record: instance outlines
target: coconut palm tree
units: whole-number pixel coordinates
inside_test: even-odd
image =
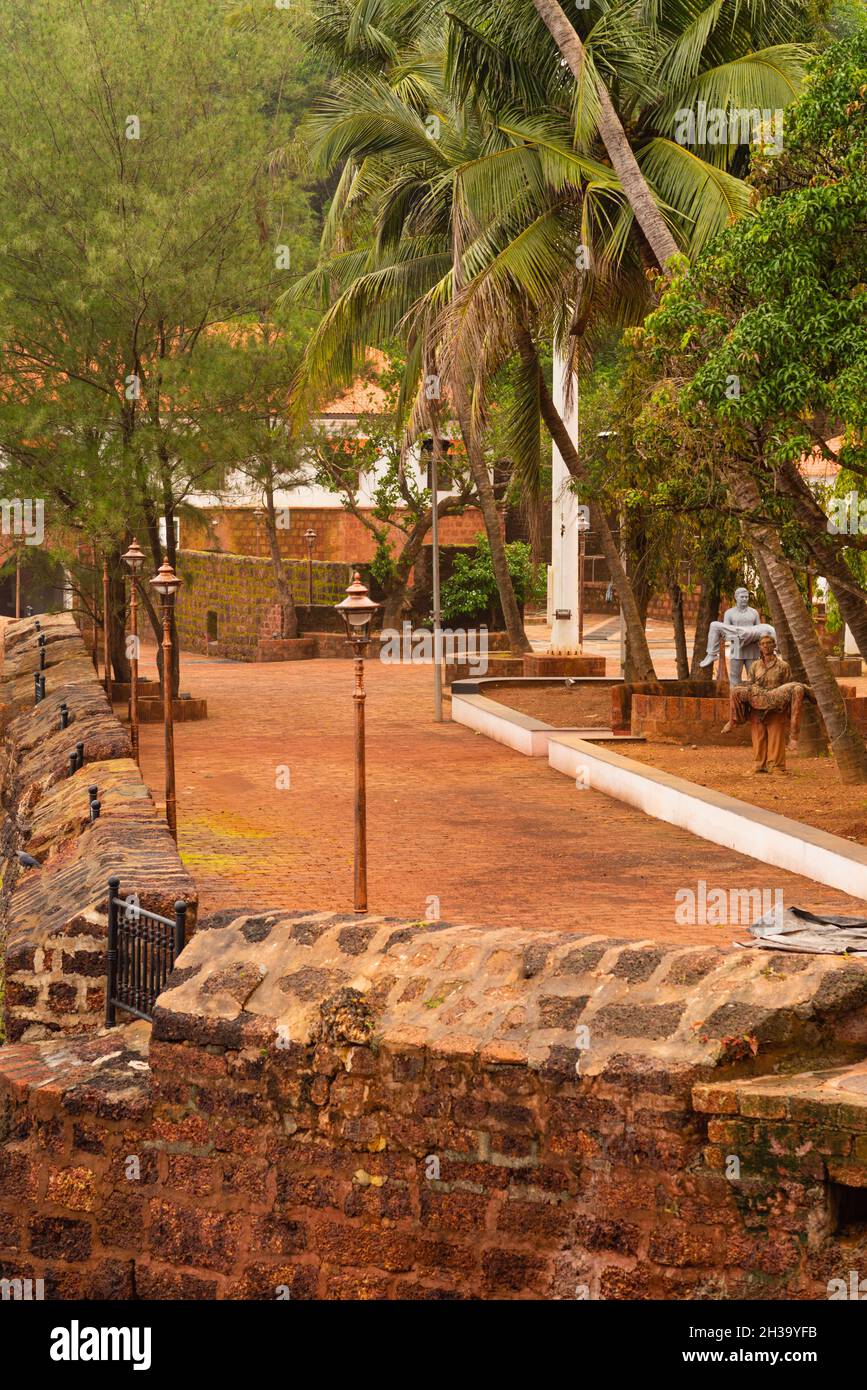
[[[604,74],[635,150],[635,161],[678,240],[692,253],[748,204],[748,191],[728,167],[740,157],[737,148],[688,149],[673,138],[677,110],[692,101],[784,106],[798,85],[805,55],[796,45],[765,42],[780,35],[773,21],[732,24],[718,43],[714,26],[695,26],[695,6],[679,5],[677,22],[662,24],[642,3],[584,11],[583,68],[574,82],[538,17],[522,0],[456,0],[445,50],[438,36],[439,11],[409,12],[398,0],[361,0],[326,7],[317,33],[340,55],[338,77],[307,131],[318,171],[342,170],[323,240],[327,258],[313,279],[330,304],[307,355],[311,370],[351,369],[360,345],[400,331],[408,349],[407,399],[416,391],[423,355],[436,356],[449,383],[476,470],[486,382],[494,368],[520,345],[524,391],[516,412],[516,445],[538,454],[539,410],[574,476],[586,483],[586,473],[541,377],[534,338],[551,333],[573,359],[590,350],[599,325],[634,322],[648,307],[647,269],[655,253],[600,133],[600,74]],[[654,674],[641,619],[602,508],[597,508],[597,525],[624,613],[636,673]],[[755,0],[750,15],[771,15],[768,0]]]
[[[413,310],[432,293],[446,292],[452,278],[449,175],[467,142],[476,150],[479,134],[475,124],[463,129],[442,86],[443,54],[436,54],[436,29],[395,6],[391,31],[384,27],[387,6],[378,0],[363,0],[357,8],[339,4],[324,11],[315,37],[339,71],[331,92],[308,122],[305,132],[314,170],[324,176],[341,171],[322,238],[323,260],[318,270],[297,283],[291,294],[301,297],[315,289],[326,312],[309,348],[304,369],[310,380],[321,380],[337,371],[349,374],[360,365],[368,345],[401,338],[408,360],[400,403],[406,411],[415,399],[414,424],[426,422],[436,440],[435,417],[441,414],[443,392],[436,364],[436,344],[425,330],[425,314],[413,318]],[[480,430],[481,420],[471,386],[458,378],[451,381],[450,400],[458,420],[491,551],[492,564],[512,650],[530,650],[509,572],[500,520]],[[353,226],[361,219],[366,233],[358,250],[353,243]],[[425,46],[433,42],[434,59]]]
[[[595,74],[588,73],[588,57],[584,45],[557,0],[533,0],[534,7],[557,45],[576,82],[583,85],[589,82],[598,107],[597,128],[621,187],[661,269],[678,252],[678,246],[653,197],[604,82]]]
[[[523,209],[510,183],[493,164],[474,179],[475,204],[461,222],[473,232],[465,251],[474,268],[451,307],[452,355],[481,363],[494,319],[510,318],[500,337],[519,346],[524,367],[525,419],[538,407],[575,481],[586,484],[587,474],[541,374],[533,336],[552,337],[577,374],[579,359],[591,356],[595,337],[642,318],[650,303],[647,271],[654,258],[661,264],[679,243],[692,257],[731,219],[746,212],[750,193],[736,173],[746,164],[746,152],[735,141],[690,148],[676,138],[684,114],[704,102],[704,108],[778,110],[796,93],[808,51],[783,39],[804,12],[804,5],[772,6],[731,7],[725,34],[717,32],[724,0],[702,15],[700,5],[676,1],[662,15],[643,3],[614,7],[601,1],[579,15],[585,40],[569,40],[563,61],[524,0],[505,0],[494,9],[484,0],[456,0],[449,57],[451,90],[485,110],[498,131],[523,150],[529,205]],[[601,507],[595,523],[626,620],[631,668],[639,678],[653,672],[640,616]],[[527,159],[529,149],[539,153],[538,170]]]

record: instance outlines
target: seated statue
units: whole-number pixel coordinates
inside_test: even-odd
[[[707,654],[700,664],[703,667],[712,666],[719,653],[721,640],[731,642],[731,652],[729,664],[729,678],[732,685],[739,684],[744,664],[753,662],[758,658],[760,639],[764,636],[777,637],[773,626],[761,623],[758,612],[749,605],[749,591],[740,586],[734,593],[735,607],[726,610],[722,622],[715,621],[709,625]]]
[[[802,709],[805,698],[816,704],[812,688],[792,679],[790,667],[777,653],[775,638],[766,634],[759,641],[760,657],[749,669],[748,683],[730,687],[730,718],[721,732],[727,733],[735,726],[750,722],[754,756],[753,773],[786,772],[786,751],[796,751]],[[789,726],[787,743],[786,736],[787,722]]]

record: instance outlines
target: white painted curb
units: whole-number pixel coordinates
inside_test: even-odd
[[[713,843],[837,889],[867,902],[867,849],[839,837],[636,762],[586,741],[576,734],[553,732],[548,741],[548,765],[590,788],[627,803],[650,816],[676,826]]]

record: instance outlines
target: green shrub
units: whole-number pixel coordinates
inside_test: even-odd
[[[499,600],[489,543],[486,536],[479,534],[473,554],[460,553],[456,556],[452,573],[442,586],[441,595],[442,618],[444,622],[452,622],[459,618],[485,614]],[[519,541],[506,544],[507,563],[518,602],[543,601],[545,597],[544,566],[533,566],[529,544]]]

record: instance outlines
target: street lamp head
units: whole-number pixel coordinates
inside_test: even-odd
[[[157,574],[149,581],[152,587],[167,600],[171,600],[177,593],[183,581],[176,575],[166,556]]]
[[[576,522],[578,533],[587,533],[590,529],[591,524],[588,516],[583,511],[579,511]]]
[[[355,572],[351,583],[346,592],[346,599],[334,606],[344,622],[348,638],[352,641],[364,642],[369,638],[372,618],[382,606],[370,599],[367,587],[363,584],[359,573]]]
[[[138,543],[134,537],[128,549],[123,555],[122,558],[134,576],[140,572],[144,562],[145,556]]]
[[[308,546],[312,547],[317,538],[317,534],[314,529],[311,527],[304,532],[304,538]]]
[[[261,523],[265,515],[265,510],[260,506],[258,506],[253,509],[253,516],[257,525]]]

